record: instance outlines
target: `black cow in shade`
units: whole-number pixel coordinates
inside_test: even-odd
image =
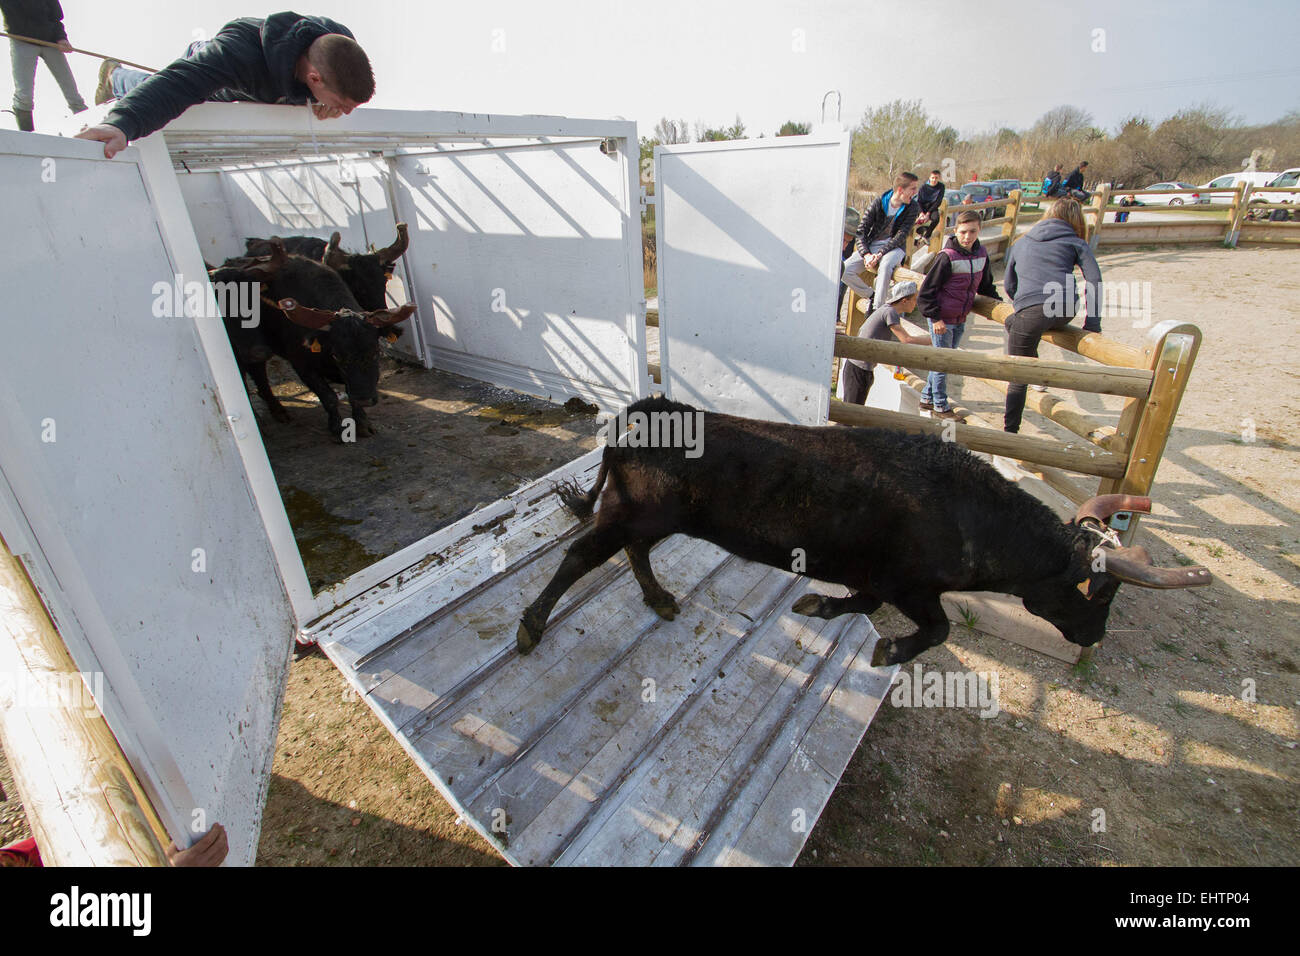
[[[365,253],[351,253],[340,249],[341,234],[335,231],[329,240],[306,236],[265,239],[247,238],[245,256],[264,257],[271,253],[271,242],[280,241],[286,252],[323,263],[338,272],[361,306],[368,310],[383,309],[386,305],[385,289],[393,274],[395,264],[410,244],[407,223],[397,223],[397,240],[391,246]]]
[[[413,315],[416,306],[408,304],[396,309],[363,309],[337,271],[305,257],[288,254],[277,240],[270,240],[268,256],[231,259],[210,274],[213,282],[259,282],[260,317],[252,327],[246,317],[226,316],[226,326],[239,367],[251,377],[275,419],[288,422],[290,416],[271,391],[264,366],[272,353],[286,358],[304,384],[317,394],[327,414],[329,431],[339,442],[375,433],[364,409],[378,403],[380,336],[395,338],[401,331],[393,327]],[[340,415],[338,398],[329,382],[344,383],[352,411],[351,428]]]
[[[596,484],[585,493],[572,485],[558,488],[563,503],[578,516],[588,518],[599,498],[593,527],[570,547],[555,576],[524,613],[516,636],[519,651],[528,654],[540,641],[555,603],[576,581],[624,548],[647,605],[670,621],[680,608],[655,577],[648,558],[653,544],[676,532],[704,539],[746,559],[789,570],[797,554],[808,577],[852,588],[851,596],[804,595],[791,608],[804,615],[831,618],[846,613],[870,614],[887,601],[913,621],[917,631],[876,643],[872,664],[903,663],[947,638],[950,626],[939,598],[946,591],[992,591],[1020,596],[1027,610],[1056,626],[1068,641],[1087,647],[1103,639],[1110,604],[1121,582],[1160,589],[1210,584],[1205,567],[1157,568],[1142,547],[1120,547],[1104,522],[1117,511],[1150,511],[1150,499],[1119,495],[1098,496],[1083,504],[1073,520],[1063,523],[1051,509],[956,443],[882,428],[800,426],[704,412],[659,397],[636,402],[627,411],[625,420],[660,437],[673,431],[655,416],[699,416],[694,448],[666,447],[621,429],[611,429],[618,440],[605,448]]]

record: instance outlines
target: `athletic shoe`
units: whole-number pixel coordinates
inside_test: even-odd
[[[1048,390],[1047,386],[1042,385],[1038,384],[1033,384],[1029,386],[1036,391],[1041,392],[1047,392]]]
[[[116,69],[121,66],[120,62],[112,59],[105,59],[101,65],[98,76],[98,82],[94,99],[96,106],[110,101],[115,98],[112,91],[111,76]]]
[[[936,410],[932,413],[932,417],[942,418],[940,419],[959,421],[964,420],[963,416],[959,416],[954,409],[949,408],[944,410]]]
[[[932,403],[923,401],[919,401],[919,409],[923,411],[933,411],[934,407]]]

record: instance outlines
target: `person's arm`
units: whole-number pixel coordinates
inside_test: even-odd
[[[868,208],[862,214],[856,236],[855,247],[865,260],[869,253],[867,239],[874,228],[873,221],[880,203],[876,200],[868,204]]]
[[[266,69],[259,30],[248,21],[234,21],[222,28],[210,43],[191,57],[177,60],[132,90],[118,102],[102,124],[82,131],[77,137],[105,142],[105,156],[110,157],[129,142],[150,134],[164,126],[191,106],[202,102],[218,89],[256,86],[257,73]]]
[[[913,335],[904,330],[900,322],[887,326],[890,330],[899,341],[905,344],[911,344],[932,345],[929,335]]]
[[[1077,261],[1082,270],[1086,283],[1086,310],[1084,330],[1097,333],[1101,332],[1099,313],[1103,293],[1100,269],[1094,254],[1086,242],[1080,241],[1077,245]]]
[[[71,46],[68,40],[66,29],[63,23],[64,15],[58,0],[47,0],[47,14],[51,22],[55,25],[58,34],[56,41],[63,52],[71,52]]]

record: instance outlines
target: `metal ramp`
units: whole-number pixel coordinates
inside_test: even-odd
[[[887,690],[897,669],[870,667],[876,631],[860,614],[824,621],[790,613],[791,604],[812,587],[798,575],[743,561],[706,542],[675,535],[651,554],[657,575],[682,605],[676,621],[662,621],[645,603],[622,553],[579,582],[557,606],[542,644],[526,658],[515,651],[515,630],[524,607],[543,588],[581,527],[550,492],[554,479],[572,475],[589,486],[599,465],[599,450],[446,529],[423,564],[380,585],[311,628],[326,653],[451,804],[513,864],[644,865],[731,864],[787,865],[793,863]]]

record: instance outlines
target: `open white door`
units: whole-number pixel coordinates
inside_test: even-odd
[[[662,146],[655,149],[661,358],[663,385],[669,397],[707,409],[758,418],[816,425],[827,420],[850,139],[848,131],[834,130],[807,136]]]
[[[106,162],[97,143],[29,134],[0,133],[0,199],[12,241],[5,250],[4,349],[0,351],[0,532],[31,575],[78,667],[104,689],[98,704],[177,844],[186,845],[217,821],[228,830],[232,865],[254,862],[295,622],[265,523],[254,502],[246,455],[262,455],[244,388],[218,388],[204,345],[224,336],[189,223],[157,209],[180,207],[176,186],[148,178],[140,156],[162,145],[149,139]],[[183,306],[188,283],[198,283],[189,316]],[[228,348],[221,376],[237,381]],[[194,303],[210,317],[192,318]]]

